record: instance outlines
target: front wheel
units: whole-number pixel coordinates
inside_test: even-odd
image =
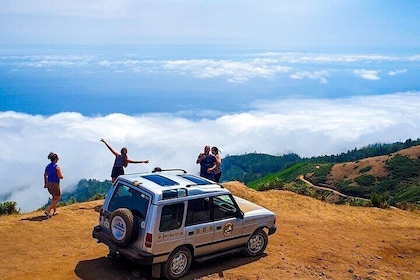
[[[188,271],[191,265],[192,259],[192,255],[189,249],[185,247],[179,247],[171,253],[168,259],[163,266],[163,275],[165,278],[173,280],[178,279],[185,275]]]
[[[261,229],[259,229],[252,234],[246,245],[246,247],[244,253],[246,256],[250,256],[252,257],[261,255],[264,251],[268,244],[268,239],[267,235],[265,231]]]

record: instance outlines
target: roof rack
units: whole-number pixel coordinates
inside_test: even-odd
[[[187,171],[183,169],[177,168],[167,169],[163,169],[159,167],[155,167],[152,172],[153,173],[161,172],[170,171],[180,171],[184,173],[185,175],[187,172]]]

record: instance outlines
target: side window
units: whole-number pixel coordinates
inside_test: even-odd
[[[213,207],[214,221],[233,217],[236,217],[237,213],[237,209],[230,195],[220,195],[222,196],[217,196],[212,198],[213,205]]]
[[[111,213],[112,212],[119,208],[127,208],[131,210],[133,214],[143,219],[145,218],[148,210],[149,203],[150,197],[126,185],[120,183],[116,188],[110,202],[108,209]]]
[[[192,225],[209,222],[210,220],[210,209],[209,198],[200,198],[198,199],[189,200],[188,203],[188,208],[187,213],[186,226]]]
[[[179,204],[166,205],[162,207],[162,211],[161,216],[159,229],[161,233],[162,232],[177,229],[181,227],[183,218],[184,210],[184,203],[177,203]]]

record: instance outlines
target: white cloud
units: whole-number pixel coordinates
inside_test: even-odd
[[[328,82],[327,78],[329,77],[329,74],[327,70],[323,70],[319,71],[313,71],[315,72],[303,71],[297,72],[291,75],[290,74],[290,78],[295,79],[301,79],[308,78],[313,80],[317,80],[322,84],[327,84]]]
[[[354,73],[358,76],[362,78],[363,79],[376,81],[374,80],[380,80],[379,73],[379,71],[375,70],[371,70],[362,69],[358,70],[354,70]]]
[[[381,70],[356,69],[366,64],[383,66],[393,62],[410,64],[419,61],[418,56],[391,56],[371,54],[356,55],[352,54],[326,54],[304,53],[279,53],[269,52],[265,53],[249,54],[244,55],[236,54],[234,59],[174,59],[170,60],[144,59],[138,56],[130,55],[115,57],[111,55],[52,55],[6,56],[0,57],[0,66],[6,66],[15,71],[19,71],[36,68],[47,71],[69,69],[76,71],[85,70],[85,74],[94,71],[109,71],[114,73],[165,74],[185,76],[197,79],[223,79],[230,83],[245,83],[253,79],[278,80],[288,75],[290,79],[307,79],[316,80],[323,84],[329,83],[331,73],[348,75],[350,68],[356,68],[352,73],[361,79],[374,80],[380,80]],[[388,76],[393,76],[407,73],[407,69],[398,69],[386,72]]]
[[[398,69],[400,70],[389,71],[388,74],[390,76],[396,76],[398,75],[407,73],[407,70],[405,69]]]
[[[293,68],[280,65],[277,61],[262,59],[256,59],[247,61],[215,60],[205,59],[207,60],[185,60],[167,61],[161,66],[168,71],[174,71],[180,73],[190,74],[197,78],[215,78],[219,77],[226,78],[227,81],[235,83],[243,82],[253,78],[260,78],[271,79],[275,77],[276,75],[289,72]]]
[[[153,170],[154,166],[183,168],[193,173],[199,171],[195,161],[197,155],[205,145],[216,145],[226,154],[234,155],[254,151],[278,155],[287,152],[294,152],[302,156],[312,156],[345,152],[349,149],[379,142],[386,143],[412,138],[417,139],[420,134],[420,92],[408,92],[380,96],[357,97],[330,100],[314,99],[292,99],[257,103],[251,111],[235,114],[224,115],[213,119],[205,118],[195,121],[183,117],[179,114],[160,114],[129,116],[121,114],[93,117],[87,117],[77,113],[61,113],[49,117],[8,112],[0,112],[0,145],[2,149],[0,156],[0,178],[3,183],[0,192],[0,197],[18,202],[18,206],[24,211],[34,210],[47,202],[48,194],[43,188],[43,169],[48,162],[47,155],[50,151],[58,152],[60,159],[59,164],[64,172],[63,189],[68,190],[83,178],[93,178],[101,180],[109,178],[114,157],[99,140],[102,136],[116,149],[126,146],[132,159],[150,159],[150,165],[128,165],[127,173]]]
[[[258,53],[254,55],[260,57],[270,58],[279,62],[284,63],[294,63],[292,64],[300,63],[318,63],[322,64],[327,63],[361,63],[404,62],[411,62],[420,61],[420,55],[402,56],[385,55],[373,54],[341,54],[319,53],[312,53],[290,52],[267,52],[265,53]]]

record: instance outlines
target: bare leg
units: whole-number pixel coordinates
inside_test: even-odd
[[[54,213],[56,212],[56,206],[59,201],[61,197],[62,196],[53,196],[53,199],[51,203],[51,207],[50,205],[51,209],[49,210],[53,209]]]

